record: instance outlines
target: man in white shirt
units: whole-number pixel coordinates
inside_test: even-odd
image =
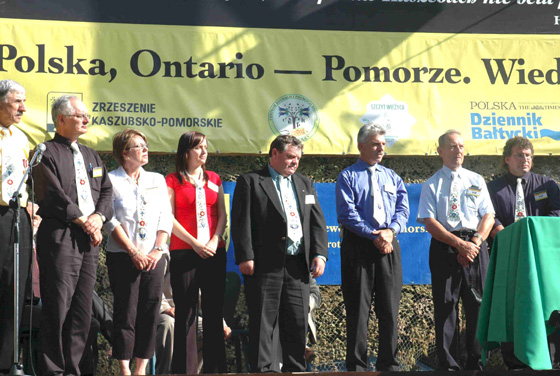
[[[0,193],[0,334],[0,373],[8,373],[13,364],[13,346],[14,323],[13,318],[14,312],[13,297],[14,285],[13,234],[15,210],[9,207],[9,203],[23,176],[27,167],[30,147],[26,135],[13,124],[19,124],[26,109],[25,103],[26,97],[24,88],[16,82],[11,80],[0,80],[0,154],[1,158],[0,169],[1,176]],[[25,209],[27,202],[26,188],[24,184],[19,193],[21,194],[20,227],[19,262],[19,313],[21,319],[26,283],[30,267],[31,253],[31,228],[29,216]]]
[[[467,356],[466,369],[480,369],[481,347],[475,336],[480,302],[488,265],[489,258],[486,241],[494,222],[494,211],[484,179],[480,175],[462,168],[464,157],[464,145],[460,132],[450,129],[439,138],[438,152],[443,161],[443,167],[423,184],[418,211],[418,222],[425,224],[427,230],[432,236],[430,248],[429,264],[432,275],[432,289],[434,305],[434,316],[436,336],[436,348],[439,360],[439,368],[446,370],[461,370],[460,360],[457,315],[459,298],[461,298],[466,315],[466,340]]]

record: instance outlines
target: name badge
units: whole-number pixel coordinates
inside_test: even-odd
[[[471,186],[468,190],[467,194],[474,197],[479,197],[480,195],[481,189],[477,187],[473,186]]]
[[[545,191],[541,191],[539,192],[535,192],[534,194],[536,202],[537,201],[543,200],[547,198],[548,198],[547,192]]]
[[[385,184],[384,186],[384,190],[389,193],[394,194],[396,194],[396,186],[391,184]]]
[[[92,177],[96,178],[97,177],[101,177],[102,175],[102,168],[100,167],[94,167],[92,171]]]
[[[313,195],[306,195],[305,198],[305,204],[315,204],[315,196]]]
[[[210,190],[217,192],[219,191],[219,187],[214,183],[210,181],[209,180],[207,185]]]

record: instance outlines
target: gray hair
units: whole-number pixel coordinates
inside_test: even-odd
[[[449,129],[451,130],[448,130],[438,138],[438,147],[443,147],[447,137],[453,135],[453,134],[457,134],[460,136],[461,136],[461,132],[457,130],[453,129]]]
[[[55,125],[55,127],[58,126],[58,115],[74,115],[75,110],[70,103],[71,100],[76,99],[80,100],[79,96],[73,95],[62,95],[53,102],[51,109],[52,119]]]
[[[15,81],[7,79],[3,80],[0,80],[0,102],[2,102],[6,103],[8,99],[8,95],[11,93],[25,93],[25,89],[20,84]]]
[[[369,137],[377,135],[385,135],[386,131],[386,130],[382,125],[372,122],[368,122],[368,123],[362,126],[359,130],[357,138],[358,143],[365,143]]]

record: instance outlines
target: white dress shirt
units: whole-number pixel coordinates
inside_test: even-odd
[[[113,201],[114,217],[105,224],[104,229],[110,234],[119,224],[139,251],[147,254],[154,248],[158,231],[164,231],[171,235],[173,224],[173,217],[166,184],[164,177],[160,174],[146,171],[141,167],[137,185],[132,177],[131,179],[122,166],[108,174],[113,185]],[[119,246],[112,236],[108,236],[107,252],[128,252]],[[142,240],[138,233],[140,217],[145,220],[146,237]],[[142,217],[140,213],[142,209],[146,210]],[[141,203],[143,197],[145,204]]]
[[[29,157],[30,145],[27,136],[19,129],[12,124],[9,128],[7,127],[0,126],[0,174],[7,174],[7,172],[2,170],[2,158],[6,158],[9,157],[12,161],[15,170],[9,175],[15,188],[19,184],[26,170]],[[26,207],[28,196],[25,183],[20,190],[22,196],[20,202],[22,207]],[[4,201],[2,198],[2,186],[0,183],[0,205],[5,206],[9,206],[9,202]]]
[[[484,179],[480,175],[461,167],[457,170],[459,182],[460,202],[460,216],[461,220],[458,225],[453,228],[447,223],[447,217],[448,203],[450,195],[451,177],[451,169],[445,166],[439,170],[423,184],[419,204],[417,222],[424,223],[424,218],[434,218],[439,222],[449,231],[453,231],[461,229],[467,229],[476,230],[481,219],[485,215],[489,213],[495,214],[491,201]]]

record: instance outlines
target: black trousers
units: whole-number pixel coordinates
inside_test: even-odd
[[[397,320],[402,288],[402,271],[400,246],[397,239],[393,239],[393,253],[382,255],[374,245],[373,241],[356,235],[346,230],[341,246],[341,266],[342,288],[347,317],[347,345],[346,362],[348,371],[355,371],[364,372],[368,370],[367,359],[368,346],[367,341],[369,312],[373,300],[374,308],[378,320],[379,336],[379,347],[376,365],[377,371],[399,371],[399,365],[396,358],[397,352]]]
[[[286,256],[284,266],[275,270],[250,276],[244,275],[246,300],[249,312],[249,360],[252,372],[279,372],[279,362],[283,363],[282,372],[302,372],[306,370],[305,353],[306,338],[308,327],[309,293],[309,285],[310,273],[306,266],[303,254],[298,256]],[[278,359],[281,353],[283,359]]]
[[[91,246],[89,236],[77,226],[67,224],[51,218],[43,218],[38,234],[37,253],[40,276],[41,297],[43,302],[40,332],[39,374],[46,376],[63,374],[80,376],[79,363],[84,351],[89,333],[92,307],[92,297],[95,283],[99,252],[98,247]]]
[[[436,349],[438,356],[440,369],[453,370],[462,370],[461,355],[459,351],[458,324],[458,303],[461,298],[465,310],[466,318],[466,338],[467,360],[464,368],[471,370],[480,369],[481,347],[476,337],[476,332],[479,310],[479,306],[469,288],[469,283],[474,286],[482,293],[488,268],[489,258],[486,241],[482,243],[479,254],[473,263],[468,268],[463,268],[457,261],[457,250],[444,243],[432,238],[430,249],[429,262],[432,279],[432,288],[434,307],[434,315],[436,338]],[[464,280],[467,275],[470,281]],[[469,236],[463,239],[468,240]]]
[[[113,312],[113,358],[120,360],[129,360],[134,357],[144,359],[151,359],[155,353],[156,339],[156,328],[161,302],[163,287],[163,278],[166,265],[166,261],[163,256],[157,264],[155,269],[148,271],[141,271],[136,268],[130,256],[126,253],[118,252],[119,253],[107,252],[107,264],[110,282],[114,297]]]
[[[215,255],[207,259],[201,259],[193,249],[171,251],[170,276],[175,306],[175,322],[172,367],[172,374],[198,374],[197,335],[197,314],[200,288],[203,325],[203,373],[226,373],[227,369],[225,353],[225,344],[223,328],[223,308],[225,289],[225,279],[226,255],[225,248],[218,248]]]
[[[14,271],[13,244],[14,240],[13,231],[13,227],[15,216],[15,211],[5,206],[0,206],[0,324],[0,370],[9,370],[13,364],[14,334]],[[30,218],[25,208],[21,208],[20,215],[20,236],[19,259],[19,306],[20,324],[23,309],[25,292],[27,288],[26,284],[30,268],[32,247]]]

